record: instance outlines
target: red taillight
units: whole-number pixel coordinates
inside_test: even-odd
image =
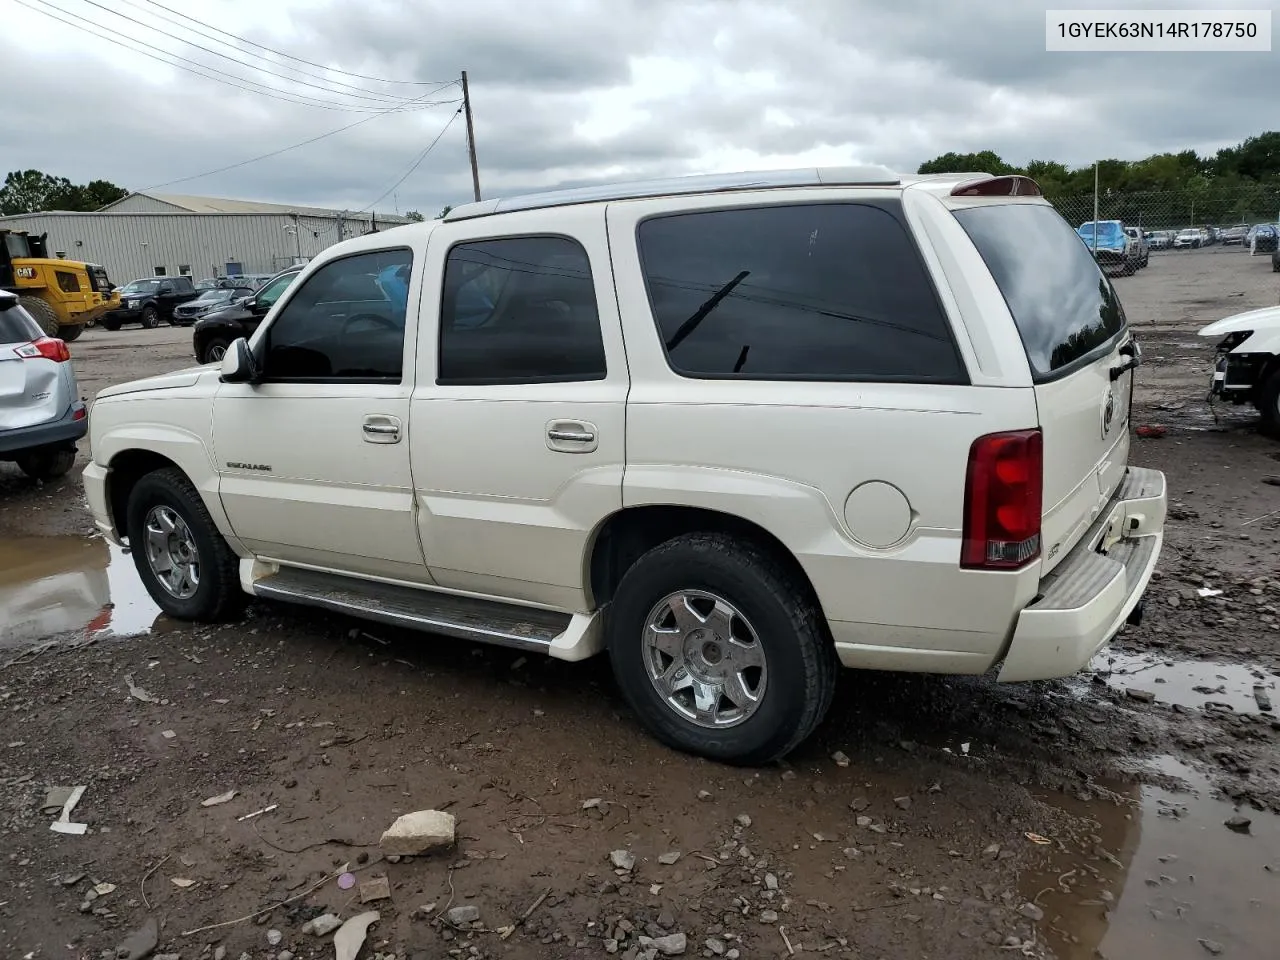
[[[49,337],[43,337],[30,343],[17,347],[15,351],[18,356],[27,359],[43,358],[58,362],[70,361],[70,351],[63,340]]]
[[[997,176],[977,182],[969,181],[954,187],[950,195],[975,197],[982,196],[1041,196],[1042,192],[1035,180],[1019,175]]]
[[[1039,429],[986,435],[974,441],[970,451],[966,481],[961,567],[975,569],[1015,569],[1039,557],[1041,544],[1043,465],[1043,438]]]

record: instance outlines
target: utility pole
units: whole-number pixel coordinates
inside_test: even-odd
[[[468,145],[473,184],[474,200],[479,203],[481,197],[471,104],[469,90],[467,73],[464,69],[461,73],[461,79]]]
[[[337,223],[337,237],[339,243],[344,239],[345,221],[347,211],[344,209],[339,213]]]
[[[297,258],[296,262],[302,261],[301,244],[301,238],[299,214],[295,212],[291,214],[294,224],[294,232],[296,243]]]
[[[1093,253],[1096,259],[1098,253],[1097,239],[1098,235],[1099,197],[1099,169],[1097,161],[1095,161],[1095,178],[1094,199],[1093,222]]]

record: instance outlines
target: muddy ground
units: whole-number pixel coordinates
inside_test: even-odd
[[[39,487],[0,465],[0,708],[0,956],[103,958],[150,917],[160,925],[158,952],[193,958],[333,957],[332,941],[302,931],[312,915],[379,910],[362,957],[636,958],[641,936],[687,956],[902,958],[1275,958],[1280,890],[1280,725],[1268,701],[1280,699],[1280,486],[1280,445],[1256,435],[1251,410],[1210,410],[1204,402],[1212,346],[1193,335],[1204,322],[1280,299],[1268,259],[1217,248],[1153,255],[1149,270],[1115,282],[1144,346],[1134,423],[1166,426],[1164,439],[1135,441],[1133,461],[1167,472],[1172,500],[1166,548],[1142,626],[1128,629],[1090,672],[1069,681],[1000,686],[988,679],[847,673],[827,723],[783,766],[738,770],[675,754],[651,742],[624,709],[603,663],[568,664],[393,631],[304,610],[257,602],[242,622],[218,628],[183,626],[156,615],[126,556],[93,538],[76,478]],[[188,331],[89,331],[73,348],[83,391],[190,363]],[[389,863],[378,852],[378,835],[398,814],[433,806],[459,817],[456,852]],[[90,825],[83,837],[50,832],[49,788],[86,785],[72,819]],[[388,879],[390,897],[365,905],[336,878]],[[450,909],[475,905],[479,920],[453,924]],[[200,801],[234,790],[231,801],[206,807]]]

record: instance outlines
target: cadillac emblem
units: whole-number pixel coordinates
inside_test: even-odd
[[[1104,438],[1109,435],[1114,424],[1117,408],[1117,398],[1113,389],[1108,389],[1103,405],[1102,416],[1102,434]]]

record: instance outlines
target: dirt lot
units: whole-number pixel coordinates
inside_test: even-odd
[[[1280,488],[1262,482],[1280,474],[1280,445],[1257,436],[1244,408],[1213,414],[1203,401],[1212,350],[1193,331],[1226,314],[1277,303],[1280,288],[1266,258],[1216,248],[1154,255],[1147,271],[1115,281],[1145,349],[1134,423],[1167,426],[1164,439],[1135,441],[1134,462],[1167,471],[1173,500],[1165,552],[1142,627],[1129,628],[1089,674],[1067,681],[999,687],[989,679],[846,674],[829,721],[787,764],[748,772],[687,758],[655,745],[625,711],[602,662],[573,665],[387,630],[299,609],[256,603],[241,624],[196,629],[156,615],[125,556],[92,537],[77,479],[37,487],[0,465],[0,604],[28,612],[0,626],[0,700],[8,720],[0,745],[0,956],[43,958],[105,957],[151,917],[160,925],[158,952],[184,957],[333,957],[332,939],[302,931],[313,915],[379,910],[362,958],[645,956],[639,937],[686,956],[904,958],[1274,958],[1280,884],[1280,724],[1269,709],[1280,673]],[[73,346],[83,391],[190,363],[188,331],[90,331]],[[458,815],[460,844],[453,854],[388,862],[378,853],[378,835],[399,814],[432,806]],[[72,819],[90,825],[83,837],[50,832],[49,787],[86,785]],[[366,906],[336,878],[348,866],[360,883],[385,876],[391,896]],[[475,905],[479,920],[451,923],[449,909]],[[1252,821],[1244,833],[1224,826],[1235,815]],[[200,801],[234,790],[231,801],[206,807]]]

